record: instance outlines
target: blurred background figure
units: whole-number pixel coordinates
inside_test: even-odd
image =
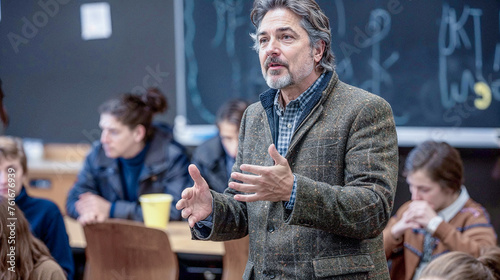
[[[409,154],[406,161],[403,173],[409,186],[411,194],[411,199],[400,207],[395,216],[391,218],[383,233],[386,256],[390,264],[391,279],[418,279],[420,273],[431,260],[440,255],[452,251],[461,251],[478,258],[482,247],[495,246],[497,241],[495,232],[490,222],[489,216],[484,207],[470,198],[466,188],[463,184],[463,165],[459,152],[448,144],[443,142],[426,141],[414,148]]]
[[[36,198],[29,196],[23,184],[26,180],[28,172],[26,155],[24,151],[21,139],[15,137],[5,136],[0,136],[0,193],[5,198],[15,198],[15,203],[24,214],[29,223],[29,226],[33,235],[41,240],[48,248],[52,256],[64,270],[69,280],[74,278],[74,265],[72,253],[68,237],[63,218],[59,209],[52,201],[40,198]],[[3,222],[8,220],[1,220]]]
[[[249,103],[240,99],[235,99],[225,102],[218,110],[216,116],[216,124],[219,131],[218,135],[208,140],[197,147],[193,153],[192,159],[192,163],[197,166],[201,174],[205,179],[210,187],[216,191],[222,193],[225,189],[229,180],[231,171],[236,157],[238,146],[238,138],[240,125],[243,114]]]
[[[44,280],[48,279],[55,280],[62,280],[66,279],[64,271],[54,260],[46,246],[30,232],[29,224],[21,210],[17,207],[9,202],[7,198],[0,196],[0,279],[5,280]],[[13,234],[15,237],[15,244],[9,242]],[[11,223],[14,223],[15,232],[11,233],[12,229]],[[12,263],[11,255],[14,255],[14,262]],[[8,219],[13,217],[17,219],[14,221]],[[11,251],[14,246],[15,250]]]
[[[500,247],[491,247],[484,250],[480,257],[476,258],[464,252],[451,252],[434,259],[422,272],[420,280],[493,280],[500,280]]]
[[[81,224],[100,222],[108,218],[117,218],[143,221],[142,209],[138,200],[140,195],[150,193],[166,193],[172,195],[174,204],[180,199],[182,190],[192,184],[188,172],[189,161],[184,148],[173,140],[172,130],[165,126],[152,126],[153,115],[166,111],[168,105],[165,97],[158,89],[152,88],[142,95],[130,94],[125,94],[104,103],[99,107],[100,119],[99,125],[102,131],[100,141],[95,143],[84,163],[83,169],[79,174],[76,182],[68,194],[67,205],[67,211],[70,216],[79,220]],[[171,206],[170,220],[181,220],[180,211]]]

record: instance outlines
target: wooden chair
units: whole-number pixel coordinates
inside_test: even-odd
[[[248,234],[246,237],[239,239],[227,241],[224,242],[225,251],[225,255],[223,257],[223,265],[222,280],[227,280],[242,279],[243,274],[248,260],[249,250],[249,239]]]
[[[145,227],[142,223],[132,221],[116,219],[110,219],[105,222],[84,226],[85,237],[87,242],[86,253],[86,266],[84,279],[88,280],[151,279],[178,279],[179,269],[177,256],[171,249],[167,233],[163,230]]]

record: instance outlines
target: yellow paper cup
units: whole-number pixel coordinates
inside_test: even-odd
[[[171,194],[158,193],[156,194],[145,194],[140,196],[139,200],[141,204],[142,211],[145,225],[148,227],[166,229],[169,221],[170,209],[173,198]]]

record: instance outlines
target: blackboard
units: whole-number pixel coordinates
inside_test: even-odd
[[[397,127],[496,128],[500,127],[500,0],[441,1],[391,0],[386,1],[364,0],[320,0],[318,2],[330,20],[333,41],[332,48],[336,56],[336,70],[343,81],[362,88],[381,96],[392,105]],[[255,32],[249,16],[253,1],[185,0],[183,8],[184,24],[186,105],[184,109],[188,124],[211,124],[214,119],[214,113],[224,100],[239,97],[256,102],[259,94],[267,88],[262,77],[257,53],[251,49],[252,43],[249,33]]]

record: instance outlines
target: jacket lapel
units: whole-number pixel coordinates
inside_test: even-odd
[[[312,127],[316,122],[319,117],[320,117],[323,110],[323,104],[328,98],[332,98],[331,95],[335,94],[335,89],[331,89],[337,84],[338,78],[337,73],[331,73],[333,75],[326,86],[322,92],[321,98],[310,112],[295,131],[292,137],[287,153],[286,158],[290,155],[294,148],[307,133]]]
[[[109,184],[120,200],[124,200],[125,199],[120,176],[117,160],[113,160],[113,163],[108,167],[107,168],[105,172],[106,172],[108,176],[108,180]]]
[[[316,107],[312,110],[310,114],[293,134],[287,153],[285,157],[288,158],[289,154],[293,151],[295,147],[300,141],[307,133],[310,130],[321,114],[323,110],[323,106],[322,105],[318,103]]]
[[[405,250],[405,259],[406,271],[415,271],[419,264],[421,259],[421,257],[423,250],[424,235],[411,231],[411,233],[409,233],[409,236],[405,236],[405,240],[416,240],[414,241],[409,241],[409,242],[404,244],[404,246],[410,250]],[[416,247],[412,247],[408,244],[418,244],[418,246]],[[410,246],[411,248],[407,247]]]
[[[266,150],[267,152],[267,148],[273,143],[274,143],[272,135],[271,127],[270,126],[269,121],[263,121],[264,128],[263,131],[265,137],[264,142],[265,140],[264,144],[267,145]],[[265,111],[264,110],[261,114],[262,120],[267,120],[267,115]]]

